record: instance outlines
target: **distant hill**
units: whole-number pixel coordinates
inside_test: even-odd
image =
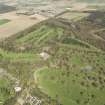
[[[3,13],[14,11],[16,8],[14,7],[2,4],[0,4],[0,14]]]

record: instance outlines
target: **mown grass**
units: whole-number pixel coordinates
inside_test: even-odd
[[[35,45],[36,44],[37,45],[41,43],[43,43],[43,44],[49,40],[56,37],[57,38],[61,36],[59,35],[63,35],[63,29],[61,28],[55,28],[48,25],[42,25],[41,27],[30,33],[21,38],[20,36],[20,38],[16,40],[16,44],[20,44],[25,45],[26,44],[33,43]]]
[[[11,52],[3,50],[0,50],[0,58],[1,60],[14,61],[21,61],[26,62],[24,61],[28,62],[26,61],[30,62],[34,62],[36,59],[40,59],[41,58],[37,55],[39,54],[29,53],[24,53],[20,52],[20,53]]]

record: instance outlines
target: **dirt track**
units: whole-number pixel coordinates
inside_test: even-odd
[[[21,15],[16,15],[16,13],[15,12],[11,12],[9,13],[5,13],[7,14],[0,15],[0,19],[10,19],[11,21],[7,23],[0,26],[0,40],[1,40],[8,37],[13,35],[26,29],[29,27],[31,27],[31,26],[40,22],[46,19],[47,19],[47,18],[40,15],[35,15],[35,19],[30,18],[32,17]]]

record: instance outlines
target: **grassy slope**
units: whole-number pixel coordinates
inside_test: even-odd
[[[24,51],[28,52],[31,51],[29,52],[33,51],[36,51],[42,48],[42,47],[51,46],[52,46],[52,43],[59,43],[69,45],[75,45],[79,47],[80,46],[89,48],[90,47],[94,49],[92,45],[89,44],[84,41],[78,40],[80,39],[75,38],[75,34],[74,32],[73,34],[71,29],[69,30],[64,29],[63,27],[59,27],[55,25],[50,24],[47,24],[43,25],[38,26],[38,28],[37,28],[31,32],[26,35],[20,35],[22,36],[15,38],[17,39],[12,39],[15,40],[11,42],[11,40],[6,42],[7,43],[3,42],[0,46],[6,49],[11,50],[11,49],[16,51],[20,51],[21,49],[19,48],[24,48]],[[74,38],[72,37],[73,35],[74,37]]]
[[[69,64],[69,68],[66,69],[66,66],[63,67],[58,69],[54,68],[43,68],[40,70],[35,72],[35,75],[39,88],[44,92],[53,98],[58,100],[59,101],[64,105],[85,105],[83,104],[90,105],[104,105],[104,98],[102,97],[105,97],[104,93],[105,91],[105,87],[103,87],[105,78],[103,73],[100,75],[99,72],[102,72],[102,68],[103,70],[105,66],[101,64],[104,64],[105,54],[104,56],[99,54],[98,55],[94,53],[90,52],[92,53],[85,52],[83,51],[79,53],[76,51],[72,52],[68,51],[69,53],[68,55],[67,52],[63,52],[64,49],[60,49],[56,54],[58,54],[54,59],[53,63],[61,61],[62,58],[65,54],[67,58],[68,56],[69,61],[63,61]],[[86,69],[84,68],[87,66],[92,66],[94,70],[86,72],[85,70],[83,73],[82,68]],[[97,79],[96,81],[94,80],[88,80],[88,76],[89,77]],[[98,85],[96,86],[92,85],[92,83],[96,83]],[[84,82],[84,85],[81,85],[82,82]],[[100,78],[101,76],[101,83],[99,78]],[[101,84],[102,80],[104,82]],[[58,58],[59,55],[61,58]],[[98,67],[97,65],[98,62]],[[62,51],[62,55],[61,53]],[[99,97],[100,95],[100,99]],[[71,65],[73,66],[70,66]]]
[[[72,38],[73,34],[71,28],[69,31],[61,27],[55,26],[51,24],[44,24],[46,25],[42,25],[35,30],[26,35],[23,35],[15,39],[10,39],[6,44],[1,47],[4,49],[8,49],[8,50],[9,51],[4,50],[0,50],[0,58],[1,62],[0,66],[5,68],[10,73],[17,78],[20,79],[22,86],[26,88],[28,85],[28,87],[32,86],[33,76],[33,71],[38,70],[36,69],[34,68],[42,68],[41,70],[39,69],[35,74],[37,78],[38,86],[43,88],[39,89],[51,97],[55,99],[57,98],[59,102],[63,104],[64,105],[78,105],[80,102],[80,105],[84,105],[84,104],[88,105],[88,103],[91,105],[104,105],[104,101],[103,97],[105,97],[104,93],[105,91],[105,87],[103,83],[105,82],[104,76],[104,72],[103,68],[104,68],[105,57],[104,53],[97,51],[92,46],[92,45],[85,43],[85,41],[78,40],[78,39],[74,37]],[[51,57],[48,61],[44,61],[38,56],[39,52],[39,48],[41,53],[43,51],[43,47],[47,47],[45,46],[51,47],[50,51],[47,51],[51,53]],[[81,69],[87,67],[85,66],[90,66],[94,69],[90,72],[82,72]],[[88,76],[92,78],[96,78],[97,80],[96,81],[92,80],[87,80]],[[25,51],[23,51],[17,50],[21,47],[25,47]],[[99,95],[102,96],[99,100]],[[9,45],[12,48],[10,49],[9,50]],[[83,82],[83,86],[82,87],[81,82]],[[12,40],[12,44],[11,45],[11,40]],[[101,76],[101,80],[99,79]],[[95,85],[93,84],[97,84],[97,86]],[[82,91],[82,96],[81,94]]]
[[[20,80],[22,85],[24,86],[28,85],[33,81],[30,77],[32,74],[34,67],[35,64],[37,66],[38,63],[38,67],[45,65],[46,67],[46,61],[43,65],[43,61],[42,60],[38,55],[39,52],[35,51],[34,52],[36,53],[29,52],[33,49],[30,48],[30,51],[26,52],[27,51],[23,52],[18,52],[8,51],[1,49],[0,52],[0,58],[2,63],[3,61],[3,65],[1,62],[1,67],[3,67],[8,70],[9,73],[12,74],[12,75]],[[79,46],[77,47],[84,46],[85,46],[85,44],[77,40],[73,39],[69,39],[69,40],[65,42],[64,29],[59,27],[55,27],[47,25],[42,25],[41,27],[30,33],[26,35],[15,39],[13,42],[15,46],[19,46],[20,47],[22,46],[27,47],[29,45],[33,46],[37,48],[39,45],[42,49],[43,45],[46,46],[48,41],[52,40],[55,41],[54,39],[61,39],[62,37],[63,41],[59,43],[61,43],[68,46],[68,45],[75,46]],[[6,44],[6,48],[7,47],[12,45]],[[19,47],[15,47],[17,48]],[[42,61],[42,65],[41,63]]]
[[[36,60],[37,59],[39,59],[37,55],[33,53],[24,53],[20,52],[20,53],[9,52],[4,50],[0,50],[0,58],[4,60],[11,61],[22,61],[26,62],[24,61],[32,62]]]

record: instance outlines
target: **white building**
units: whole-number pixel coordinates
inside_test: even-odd
[[[44,52],[43,52],[39,54],[41,55],[40,56],[45,60],[47,60],[50,56],[48,53]]]
[[[20,92],[22,89],[22,88],[18,86],[17,85],[14,89],[16,93]]]

